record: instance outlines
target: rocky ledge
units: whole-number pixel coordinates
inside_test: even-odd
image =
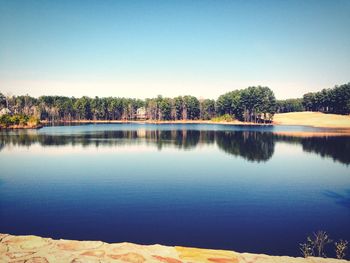
[[[182,247],[171,247],[159,245],[140,245],[129,243],[118,243],[110,244],[99,241],[82,241],[60,240],[54,240],[50,238],[43,238],[35,236],[15,236],[4,234],[0,234],[0,262],[29,263],[63,262],[74,263],[84,262],[88,263],[101,262],[141,263],[145,262],[166,263],[190,263],[204,262],[211,263],[275,263],[279,262],[284,263],[333,263],[350,262],[345,260],[328,259],[311,257],[309,258],[297,258],[282,256],[273,256],[244,253],[239,253],[231,251],[203,249]]]

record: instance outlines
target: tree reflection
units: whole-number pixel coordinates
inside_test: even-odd
[[[96,147],[105,146],[117,147],[123,145],[135,145],[139,144],[154,145],[160,150],[166,147],[174,147],[178,149],[189,150],[201,145],[217,144],[218,148],[231,155],[243,157],[245,160],[258,162],[269,160],[273,155],[276,142],[284,142],[297,144],[301,145],[304,151],[318,154],[324,157],[330,157],[334,160],[346,164],[350,164],[350,137],[339,136],[337,137],[296,137],[284,135],[278,135],[271,132],[265,132],[244,130],[236,131],[227,130],[223,131],[207,130],[176,129],[172,130],[150,129],[137,129],[133,130],[108,130],[88,132],[89,131],[73,134],[48,134],[35,131],[29,131],[25,130],[17,131],[4,131],[0,132],[0,151],[7,145],[12,145],[29,146],[33,144],[39,144],[43,146],[79,145],[86,146],[95,145]]]
[[[228,153],[233,155],[240,156],[250,161],[267,161],[272,157],[274,150],[275,143],[273,134],[271,133],[258,132],[242,131],[238,132],[224,131],[216,131],[216,141],[219,148]]]

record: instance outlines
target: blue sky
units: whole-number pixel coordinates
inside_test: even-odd
[[[350,0],[314,1],[310,0],[298,1],[190,1],[131,1],[60,1],[0,0],[0,91],[6,94],[54,95],[81,96],[120,96],[144,98],[159,95],[172,96],[189,94],[207,98],[216,98],[225,92],[254,85],[269,86],[278,98],[300,97],[308,91],[315,91],[350,82]]]

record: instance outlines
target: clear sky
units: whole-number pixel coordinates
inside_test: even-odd
[[[6,94],[54,95],[81,96],[120,96],[144,98],[158,95],[173,96],[188,94],[206,98],[215,98],[228,91],[255,85],[269,86],[278,98],[300,97],[308,91],[315,91],[350,82],[350,0],[237,1],[174,0],[144,1],[107,1],[75,0],[61,1],[0,0],[0,91]]]

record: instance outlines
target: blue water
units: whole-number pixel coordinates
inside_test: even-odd
[[[0,232],[14,234],[31,234],[56,238],[118,242],[126,241],[144,244],[162,244],[227,249],[243,252],[251,252],[300,256],[298,247],[313,231],[326,230],[334,240],[341,238],[350,240],[350,137],[299,138],[275,134],[279,131],[321,131],[317,129],[298,126],[263,126],[183,125],[110,124],[105,125],[56,126],[33,131],[0,131]]]

